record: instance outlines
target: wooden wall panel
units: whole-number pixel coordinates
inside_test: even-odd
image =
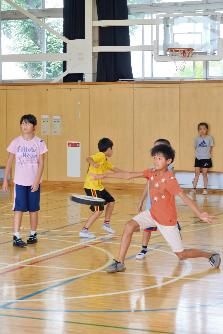
[[[168,87],[159,87],[135,88],[134,91],[134,168],[136,171],[140,171],[152,165],[152,160],[150,156],[150,150],[155,140],[159,138],[165,138],[169,140],[176,151],[176,157],[174,164],[175,169],[178,169],[179,165],[179,89],[177,85]]]
[[[0,92],[0,166],[5,166],[7,157],[6,148],[6,135],[7,130],[6,113],[6,91],[5,89],[1,89]]]
[[[98,151],[97,144],[102,137],[108,137],[114,142],[114,153],[111,161],[115,166],[124,170],[133,170],[133,91],[132,86],[113,86],[106,85],[108,86],[91,86],[90,89],[90,153],[92,154]]]
[[[46,89],[40,86],[23,86],[19,87],[10,87],[7,91],[7,146],[12,139],[20,135],[20,126],[19,122],[22,115],[27,114],[34,114],[37,118],[38,125],[37,123],[36,135],[42,138],[47,143],[47,136],[41,136],[40,131],[40,122],[41,114],[46,114]],[[44,175],[43,177],[46,181],[48,172],[47,171],[47,156],[46,154],[45,161]]]
[[[213,171],[223,171],[222,138],[223,110],[222,102],[223,90],[223,84],[211,84],[201,84],[193,85],[189,84],[181,85],[180,92],[180,169],[185,170],[194,170],[194,139],[197,134],[197,125],[201,122],[207,122],[210,126],[210,133],[214,138],[215,142],[215,146],[213,150]]]
[[[48,89],[47,96],[48,114],[52,116],[60,115],[62,119],[62,134],[57,136],[50,135],[48,141],[49,150],[48,163],[48,180],[53,181],[82,181],[85,175],[87,168],[86,158],[89,154],[89,88],[86,86],[82,88],[65,89],[67,88],[52,88]],[[67,177],[67,152],[66,148],[68,140],[77,141],[81,141],[81,178],[75,179]]]
[[[40,119],[42,114],[57,115],[62,115],[62,133],[59,137],[50,135],[42,138],[48,143],[49,152],[44,174],[45,178],[54,181],[74,180],[66,177],[66,140],[76,140],[82,143],[81,179],[74,179],[78,181],[83,180],[87,168],[86,157],[97,150],[98,139],[105,136],[110,137],[114,142],[114,154],[112,161],[116,166],[126,170],[140,170],[151,165],[149,151],[155,139],[162,137],[169,139],[176,151],[175,169],[186,170],[193,170],[194,154],[193,144],[194,138],[197,134],[197,125],[201,120],[210,123],[210,132],[216,141],[213,155],[214,171],[223,171],[223,160],[221,151],[223,115],[221,99],[223,95],[223,82],[166,83],[128,84],[56,85],[36,85],[2,86],[0,90],[0,164],[5,164],[6,156],[6,147],[11,139],[19,135],[19,118],[26,113],[34,113],[38,119],[37,135],[40,135]]]

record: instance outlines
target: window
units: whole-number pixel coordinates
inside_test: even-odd
[[[164,61],[155,61],[154,56],[152,51],[134,51],[131,56],[133,73],[134,78],[141,79],[190,79],[194,80],[205,79],[223,78],[223,60],[219,61],[188,61],[184,62]],[[196,54],[211,55],[215,55],[218,48],[219,28],[220,30],[220,37],[223,38],[223,17],[217,21],[211,16],[201,15],[199,11],[195,19],[191,21],[189,17],[181,18],[179,13],[179,18],[171,18],[171,20],[178,20],[176,27],[166,31],[164,24],[160,24],[159,33],[160,34],[159,55],[165,55],[165,38],[179,47],[192,47],[199,52]],[[182,6],[193,6],[193,3],[206,4],[204,0],[199,1],[193,0],[186,4],[187,0],[128,0],[128,4],[131,5],[129,19],[155,19],[159,13],[171,13],[176,12],[180,8],[183,16]],[[138,26],[130,26],[130,39],[131,45],[154,46],[157,31],[155,25],[140,25]],[[213,12],[216,8],[215,0],[212,0]],[[216,2],[220,7],[220,2],[216,0]],[[223,11],[223,1],[221,4]],[[177,7],[177,1],[180,3]]]
[[[44,61],[44,56],[38,61],[33,61],[31,56],[46,53],[54,55],[63,52],[63,42],[53,34],[45,29],[41,28],[37,23],[26,17],[18,10],[9,5],[3,0],[1,2],[1,14],[2,18],[1,23],[1,43],[0,47],[2,56],[6,56],[0,64],[1,68],[0,73],[0,80],[51,80],[59,76],[63,71],[63,61],[53,61],[53,55],[51,61]],[[63,0],[16,0],[15,2],[24,9],[30,10],[34,15],[42,20],[53,29],[62,35],[63,31],[63,21],[62,14]],[[9,54],[13,57],[11,62],[6,61]],[[55,17],[55,8],[57,8],[58,17]],[[52,17],[51,16],[52,9],[54,9]]]

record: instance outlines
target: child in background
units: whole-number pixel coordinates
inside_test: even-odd
[[[200,174],[202,171],[203,177],[203,190],[202,194],[205,195],[207,194],[208,176],[208,171],[212,166],[212,158],[211,160],[212,149],[214,145],[213,139],[212,137],[208,135],[208,124],[204,122],[198,124],[198,130],[199,136],[196,137],[194,146],[195,148],[195,177],[193,181],[193,189],[195,193]]]
[[[152,231],[157,231],[157,227],[151,227],[149,228],[148,228],[143,231],[142,242],[142,246],[140,252],[136,255],[136,259],[139,260],[143,259],[146,255],[148,251],[148,245],[151,235]],[[151,201],[149,193],[149,182],[145,187],[141,198],[139,204],[139,212],[143,211],[143,207],[145,199],[147,198],[145,210],[150,210],[151,206]],[[156,146],[162,144],[166,145],[171,146],[170,142],[166,139],[159,139],[154,142],[154,146]],[[174,168],[172,164],[168,165],[168,170],[173,172]],[[181,228],[178,222],[177,221],[177,225],[180,233]]]
[[[21,117],[20,122],[21,135],[13,140],[8,147],[7,150],[9,154],[8,160],[6,166],[3,184],[3,191],[8,191],[8,179],[14,158],[15,160],[14,191],[14,203],[13,207],[14,215],[14,226],[13,245],[17,247],[24,247],[28,244],[33,244],[38,242],[37,238],[38,212],[40,209],[40,187],[44,166],[44,154],[48,151],[45,142],[39,138],[35,136],[35,131],[37,123],[36,116],[29,114]],[[29,211],[31,229],[27,244],[21,239],[20,230],[23,213]]]
[[[102,228],[107,232],[112,234],[116,232],[111,228],[110,223],[111,216],[114,208],[115,200],[112,196],[104,187],[101,180],[94,180],[91,175],[91,173],[100,174],[104,173],[107,171],[112,171],[117,172],[122,170],[114,167],[107,159],[113,155],[113,142],[108,138],[103,138],[99,141],[98,146],[99,152],[87,158],[89,165],[88,173],[87,173],[84,185],[84,189],[87,195],[101,198],[105,200],[105,204],[107,205],[105,213],[105,219]],[[89,231],[89,229],[95,221],[99,218],[102,213],[104,209],[104,205],[100,206],[91,206],[90,208],[93,213],[88,219],[81,231],[80,230],[79,236],[83,238],[95,238],[95,235]]]

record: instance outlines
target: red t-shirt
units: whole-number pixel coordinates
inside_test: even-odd
[[[160,176],[156,170],[146,169],[144,173],[145,178],[148,179],[149,185],[150,194],[151,202],[151,210],[150,208],[151,215],[159,224],[167,226],[172,226],[176,225],[177,221],[177,216],[175,200],[176,195],[182,192],[182,190],[179,185],[175,177],[171,171],[166,171]]]

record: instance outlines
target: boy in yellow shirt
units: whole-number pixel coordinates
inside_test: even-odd
[[[92,178],[91,174],[102,174],[107,171],[111,171],[115,172],[122,171],[114,166],[106,160],[113,155],[113,142],[108,138],[102,138],[98,143],[99,152],[87,158],[89,164],[89,168],[85,179],[84,188],[86,195],[101,198],[105,200],[105,204],[107,205],[105,213],[105,219],[102,228],[107,232],[112,234],[116,232],[110,227],[110,219],[114,208],[115,200],[111,195],[104,187],[100,179],[96,180]],[[102,213],[104,209],[104,205],[100,206],[90,206],[90,208],[93,213],[88,219],[81,231],[80,230],[79,236],[85,238],[95,238],[95,235],[88,230],[92,225],[99,217]]]

